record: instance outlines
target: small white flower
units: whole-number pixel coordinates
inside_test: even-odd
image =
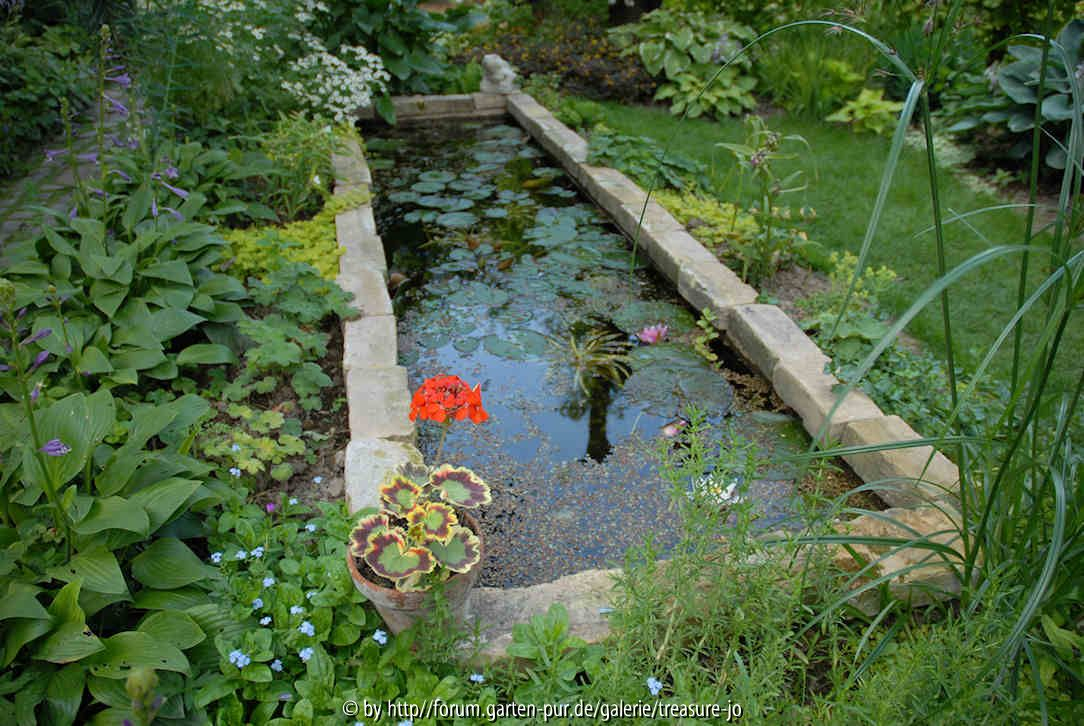
[[[320,186],[321,182],[320,176],[317,174],[312,177],[312,182],[314,186]],[[314,481],[321,478],[322,477],[314,477]]]
[[[288,501],[289,505],[294,506],[292,505],[297,505],[299,502],[298,498],[294,497],[291,497]]]
[[[372,638],[376,642],[381,645],[385,645],[387,642],[387,634],[382,630],[378,629],[373,633]]]
[[[262,582],[263,587],[265,588],[273,586],[275,583],[275,578],[268,576],[263,579]]]
[[[258,559],[262,557],[264,553],[264,549],[263,546],[258,546],[249,553],[251,558]]]
[[[304,614],[304,608],[298,605],[290,606],[290,614],[295,615]]]
[[[223,554],[222,552],[213,552],[210,557],[211,562],[218,564],[221,562]]]
[[[230,467],[229,472],[232,476],[236,477],[240,477],[242,472],[241,471],[238,467]]]
[[[311,600],[316,596],[317,592],[318,591],[309,591],[306,595],[307,600]]]
[[[314,476],[313,478],[313,482],[317,484],[322,484],[324,480],[322,476]]]
[[[283,665],[280,659],[274,659],[270,665],[270,669],[276,672],[281,672],[283,669]]]
[[[244,550],[239,550],[235,555],[235,560],[244,560],[247,556],[247,552]]]
[[[311,658],[314,653],[314,649],[311,647],[307,647],[300,650],[298,655],[303,662],[307,662]]]
[[[314,523],[310,523],[305,526],[305,528],[308,532],[313,533],[315,532],[317,528],[315,524]]]
[[[480,684],[485,682],[485,678],[483,674],[477,673],[472,673],[469,677],[469,681]]]
[[[264,604],[261,598],[258,597],[253,600],[252,605],[252,609],[258,609],[262,608]]]
[[[307,621],[303,621],[299,627],[298,626],[298,631],[307,636],[311,637],[315,635],[315,631],[314,627],[311,623]]]
[[[273,619],[269,616],[263,616],[265,617],[261,618],[259,622],[261,626],[266,626],[270,624],[272,620]]]

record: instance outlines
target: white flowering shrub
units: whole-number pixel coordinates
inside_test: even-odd
[[[182,56],[177,64],[184,69],[179,87],[188,93],[188,102],[213,113],[243,93],[266,107],[300,107],[311,114],[343,121],[360,108],[371,106],[375,97],[385,94],[390,76],[379,57],[360,45],[345,45],[332,52],[315,32],[327,25],[329,8],[320,0],[184,0],[171,10],[178,21],[168,28]]]

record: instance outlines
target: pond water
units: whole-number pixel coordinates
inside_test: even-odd
[[[493,503],[479,511],[487,550],[480,584],[505,587],[534,584],[590,568],[620,565],[626,549],[651,538],[662,555],[677,541],[678,527],[671,503],[671,486],[658,474],[659,452],[691,403],[702,409],[723,447],[739,447],[731,437],[736,430],[765,456],[804,448],[807,440],[794,418],[753,409],[736,394],[724,373],[695,350],[696,314],[631,248],[631,244],[518,127],[501,124],[449,123],[368,131],[365,142],[374,177],[375,213],[394,281],[400,363],[407,368],[412,391],[431,375],[453,374],[480,388],[489,420],[480,425],[457,421],[449,430],[440,462],[434,462],[441,429],[428,421],[419,425],[419,446],[429,462],[469,466],[491,484]],[[749,479],[747,497],[755,499],[760,526],[777,527],[796,516],[794,470],[770,466]],[[715,481],[724,489],[744,476],[721,472]]]

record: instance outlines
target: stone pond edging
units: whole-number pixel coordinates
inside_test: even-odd
[[[398,119],[405,121],[493,118],[510,114],[549,153],[556,158],[581,189],[601,207],[693,307],[715,312],[717,326],[736,350],[769,382],[783,401],[798,414],[812,438],[855,448],[923,438],[897,416],[886,415],[862,391],[850,390],[837,405],[839,380],[825,371],[829,358],[778,306],[755,303],[758,294],[705,248],[667,211],[622,172],[588,164],[588,143],[525,93],[477,94],[393,98]],[[341,248],[339,284],[354,295],[361,317],[344,323],[344,371],[351,436],[345,459],[345,491],[350,511],[377,504],[377,486],[387,473],[406,461],[422,462],[407,414],[410,396],[404,368],[396,364],[396,329],[387,288],[387,266],[369,202],[335,218]],[[843,457],[864,482],[885,485],[878,493],[891,509],[836,524],[839,531],[872,536],[921,537],[959,549],[953,496],[959,477],[955,464],[928,445],[852,454]],[[472,594],[468,612],[482,625],[481,659],[501,658],[511,640],[511,627],[561,601],[569,611],[571,634],[595,643],[609,632],[605,617],[615,570],[588,570],[540,585],[506,589],[479,587]],[[902,547],[889,552],[861,545],[852,548],[859,560],[840,546],[834,555],[838,566],[856,572],[869,561],[886,558],[863,578],[870,581],[886,571],[903,569],[906,573],[888,584],[893,593],[918,605],[959,590],[952,571],[926,550]],[[338,195],[372,184],[360,146],[352,140],[344,153],[333,156]],[[862,609],[875,608],[874,590],[853,601]],[[374,119],[372,111],[362,111],[358,117]]]

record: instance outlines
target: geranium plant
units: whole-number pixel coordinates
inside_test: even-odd
[[[481,542],[477,535],[461,523],[454,507],[472,509],[491,502],[489,486],[470,469],[445,465],[432,469],[407,465],[380,487],[381,511],[361,518],[351,535],[350,544],[352,554],[363,561],[378,575],[394,582],[396,589],[403,591],[424,590],[456,573],[467,573],[481,559]]]
[[[451,421],[469,419],[476,424],[482,423],[489,418],[482,405],[480,385],[476,385],[473,389],[459,377],[454,375],[444,375],[427,378],[413,395],[409,417],[412,421],[421,419],[443,424],[444,428],[435,458],[439,460]]]

